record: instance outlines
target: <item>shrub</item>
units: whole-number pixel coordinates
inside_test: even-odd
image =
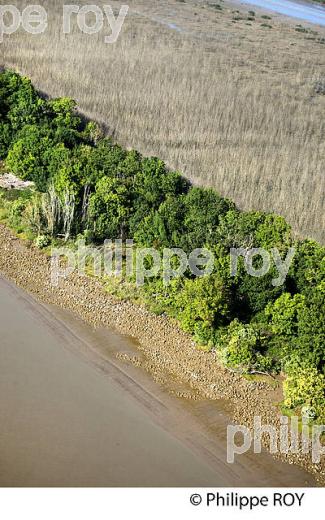
[[[242,324],[236,318],[230,325],[223,336],[221,337],[218,345],[221,358],[225,365],[231,368],[238,369],[243,372],[250,372],[255,370],[262,371],[271,371],[273,366],[273,362],[271,358],[262,354],[266,349],[266,337],[261,329],[258,325]]]
[[[51,241],[50,237],[45,235],[39,235],[35,240],[35,244],[38,248],[42,249],[50,245]]]
[[[325,421],[325,377],[323,373],[318,372],[316,368],[312,366],[299,366],[292,364],[289,368],[287,366],[288,374],[283,386],[285,399],[284,400],[284,405],[289,408],[295,408],[299,406],[304,406],[311,410],[319,422]]]

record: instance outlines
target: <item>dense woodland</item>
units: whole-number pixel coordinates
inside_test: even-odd
[[[1,218],[17,230],[31,233],[40,247],[62,238],[70,241],[82,236],[89,243],[100,245],[106,239],[133,238],[137,246],[161,248],[181,247],[187,254],[197,248],[206,247],[214,252],[216,262],[214,273],[208,276],[195,277],[189,272],[180,278],[175,278],[166,288],[160,275],[148,279],[142,290],[157,313],[165,313],[177,319],[183,329],[193,335],[198,343],[218,352],[223,363],[231,369],[244,373],[264,372],[272,374],[285,373],[283,407],[294,412],[304,410],[313,421],[325,422],[325,248],[310,240],[297,241],[292,235],[290,227],[282,217],[271,214],[239,211],[232,201],[223,198],[214,190],[192,186],[179,172],[169,171],[161,159],[143,157],[137,152],[124,149],[102,134],[96,123],[86,121],[77,113],[75,101],[67,98],[46,99],[38,94],[28,79],[10,71],[2,71],[0,75],[0,157],[6,169],[23,179],[33,181],[36,188],[14,193],[1,191]],[[292,245],[297,250],[284,285],[275,288],[271,282],[276,274],[275,267],[263,277],[256,278],[248,274],[241,262],[236,277],[230,276],[229,253],[231,247],[278,249],[284,257]]]

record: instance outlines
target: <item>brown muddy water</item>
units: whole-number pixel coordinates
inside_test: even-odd
[[[267,453],[256,455],[250,452],[241,456],[233,466],[226,463],[226,429],[229,421],[225,404],[217,401],[189,401],[175,397],[152,380],[151,376],[135,366],[118,359],[117,353],[139,358],[136,342],[108,330],[94,330],[76,317],[64,311],[40,304],[0,275],[0,486],[42,487],[47,486],[241,486],[291,486],[314,485],[313,479],[301,469],[276,461]]]

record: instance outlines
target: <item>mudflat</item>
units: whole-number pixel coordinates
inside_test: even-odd
[[[221,403],[213,402],[213,412],[206,401],[188,404],[170,395],[139,368],[129,367],[116,359],[116,354],[124,352],[131,356],[137,346],[132,339],[108,330],[96,331],[69,313],[41,303],[4,278],[0,276],[0,404],[1,416],[0,439],[0,486],[173,486],[312,485],[314,479],[303,470],[275,460],[265,452],[259,455],[248,452],[232,465],[226,464],[226,429],[229,419],[223,412]],[[211,427],[206,426],[203,416],[208,411]]]
[[[0,283],[0,325],[1,329],[0,356],[1,375],[0,382],[1,406],[0,457],[0,486],[98,486],[199,485],[211,485],[218,480],[212,470],[195,456],[183,445],[152,421],[148,415],[123,387],[123,376],[117,373],[106,374],[73,350],[75,346],[83,343],[66,326],[19,290],[1,278]],[[117,342],[118,338],[114,335],[110,340]]]

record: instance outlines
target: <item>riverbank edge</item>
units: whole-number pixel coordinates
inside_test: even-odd
[[[325,25],[318,22],[296,17],[292,14],[286,14],[278,11],[273,8],[259,5],[249,0],[243,2],[240,0],[228,0],[227,4],[232,7],[238,9],[241,13],[246,14],[250,9],[258,14],[259,16],[264,15],[269,15],[273,23],[276,21],[285,25],[293,27],[303,23],[309,27],[317,27],[323,29]],[[313,8],[325,8],[325,0],[302,0],[301,2],[296,0],[294,3],[298,6],[300,5]]]
[[[33,246],[19,239],[4,225],[0,223],[0,272],[22,289],[30,293],[43,303],[54,305],[74,313],[87,323],[94,327],[108,327],[124,335],[131,336],[137,340],[139,350],[145,354],[145,360],[133,360],[140,366],[151,374],[155,381],[168,387],[168,375],[189,385],[193,392],[193,398],[221,399],[230,401],[233,419],[237,423],[252,428],[254,416],[260,416],[263,424],[274,425],[279,431],[280,423],[279,409],[277,405],[281,399],[281,388],[266,381],[249,380],[224,368],[219,363],[215,352],[203,352],[198,349],[190,336],[179,329],[176,323],[164,316],[157,316],[143,307],[124,300],[119,300],[108,293],[99,280],[73,273],[56,287],[51,284],[50,271],[50,258]],[[300,466],[312,474],[320,485],[325,485],[325,463],[312,464],[310,455],[304,455],[301,450],[298,454],[276,455],[283,461]]]

